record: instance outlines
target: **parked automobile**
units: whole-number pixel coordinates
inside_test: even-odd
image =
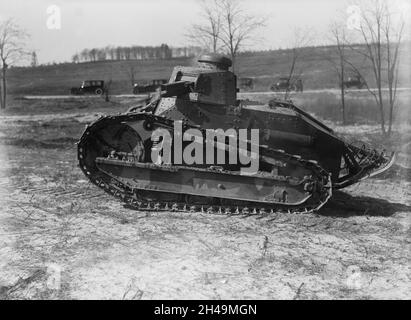
[[[239,78],[239,88],[242,89],[248,89],[252,90],[254,87],[254,83],[253,78],[243,77],[244,78]]]
[[[349,76],[347,80],[345,81],[343,81],[343,87],[348,89],[354,87],[358,89],[361,89],[366,86],[366,82],[365,81],[361,76],[357,75],[353,76]]]
[[[159,88],[160,88],[162,84],[164,84],[168,82],[168,80],[164,79],[154,79],[156,80],[152,80],[150,83],[142,84],[137,84],[139,83],[134,84],[133,91],[134,94],[138,94],[154,92]]]
[[[270,90],[275,91],[287,91],[285,90],[292,91],[298,91],[302,92],[303,90],[303,84],[302,79],[298,78],[292,79],[291,80],[287,77],[280,77],[277,82],[273,84],[270,88]]]
[[[89,94],[102,95],[105,91],[104,81],[102,80],[85,80],[80,87],[75,87],[71,88],[70,93],[73,94],[79,95],[80,94]]]

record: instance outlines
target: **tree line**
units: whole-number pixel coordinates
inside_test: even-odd
[[[101,48],[84,49],[80,52],[73,55],[72,58],[72,62],[76,63],[83,62],[92,62],[108,60],[134,60],[157,59],[169,59],[175,57],[190,57],[198,55],[203,50],[199,47],[194,46],[186,47],[171,47],[166,44],[162,44],[158,46],[108,46]]]

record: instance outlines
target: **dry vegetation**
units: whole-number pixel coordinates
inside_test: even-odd
[[[291,92],[290,99],[298,106],[323,120],[328,120],[339,125],[342,125],[341,105],[340,96],[337,90],[324,90],[320,91],[299,93]],[[379,111],[374,99],[367,91],[347,90],[346,95],[346,112],[347,124],[378,124],[380,120],[379,117]],[[398,91],[398,104],[395,109],[393,124],[398,125],[411,123],[411,118],[408,114],[411,101],[411,89]],[[274,97],[283,98],[284,93],[269,94],[261,93],[251,94],[244,93],[243,96],[252,100],[266,102]],[[389,112],[387,105],[385,109],[385,115]],[[385,94],[385,101],[387,95]]]
[[[126,110],[133,102],[118,99],[108,103],[93,98],[41,101],[17,100],[1,117],[0,128],[0,299],[77,299],[81,298],[126,299],[182,299],[186,298],[211,299],[366,299],[393,298],[408,299],[410,295],[410,216],[411,208],[410,185],[411,128],[403,124],[391,141],[382,141],[377,124],[373,123],[343,127],[331,121],[327,122],[347,138],[365,139],[372,144],[385,144],[392,149],[399,150],[403,160],[386,175],[360,183],[336,194],[331,202],[318,214],[300,215],[281,214],[264,218],[165,212],[137,212],[125,208],[116,200],[89,184],[77,166],[75,143],[86,124],[96,117],[96,113],[115,113]],[[60,286],[54,281],[60,274]]]
[[[112,80],[111,92],[116,94],[133,93],[128,70],[132,67],[135,69],[135,80],[139,82],[148,81],[152,79],[168,79],[175,65],[192,65],[196,63],[196,58],[174,58],[165,60],[140,60],[118,61],[107,61],[80,63],[76,64],[70,63],[24,68],[10,68],[9,73],[9,83],[10,93],[16,95],[27,95],[32,94],[45,95],[68,94],[71,87],[79,86],[82,80],[91,79]],[[254,91],[266,91],[278,77],[288,75],[291,62],[290,58],[291,50],[275,50],[269,51],[242,53],[237,56],[238,67],[235,73],[240,77],[253,77],[255,84]],[[338,79],[329,62],[329,58],[336,54],[332,47],[309,47],[301,49],[301,55],[295,73],[300,74],[304,82],[304,89],[313,89],[338,88]],[[364,64],[363,58],[351,52],[348,57],[352,63],[362,65],[365,79],[371,81],[369,86],[373,87],[371,70],[368,65]],[[399,79],[398,87],[409,86],[409,73],[404,72]],[[406,57],[410,55],[410,43],[406,42],[400,56]],[[401,70],[410,70],[410,62],[404,58],[401,62]]]

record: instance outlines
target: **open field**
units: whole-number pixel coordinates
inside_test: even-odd
[[[187,66],[196,64],[196,58],[174,58],[167,60],[140,60],[118,61],[105,61],[74,64],[68,63],[45,66],[11,68],[9,72],[9,92],[14,95],[63,95],[68,94],[71,87],[78,87],[83,80],[99,79],[112,82],[110,89],[112,94],[132,94],[132,85],[129,75],[129,71],[132,66],[137,71],[134,79],[138,82],[144,82],[153,79],[168,79],[174,66],[179,65]],[[236,73],[238,77],[254,77],[254,91],[267,91],[273,82],[279,77],[288,75],[291,61],[289,49],[257,52],[243,53],[238,56]],[[330,57],[335,57],[335,49],[331,47],[302,48],[301,58],[298,62],[295,73],[302,76],[305,90],[338,88],[338,80],[329,61]],[[361,68],[365,78],[371,87],[373,87],[371,68],[364,61],[363,56],[349,52],[347,59]],[[409,59],[403,58],[400,67],[399,87],[408,87],[411,82],[410,74],[411,66]],[[401,54],[405,57],[409,56],[411,51],[411,42],[403,44]]]
[[[312,92],[291,93],[289,98],[300,108],[313,114],[323,120],[329,120],[338,123],[342,120],[341,109],[340,92],[336,90],[316,90]],[[374,124],[379,123],[380,117],[379,110],[372,95],[366,90],[347,90],[345,97],[346,111],[346,116],[348,123],[355,124]],[[397,103],[394,112],[394,124],[407,123],[411,123],[411,118],[410,114],[411,106],[411,90],[406,89],[398,91]],[[258,101],[266,102],[275,97],[282,99],[285,94],[277,93],[271,93],[244,93],[242,97]],[[386,107],[388,104],[388,94],[385,90],[384,101]],[[388,107],[385,111],[385,118],[388,119]]]
[[[397,130],[389,141],[381,138],[378,125],[373,120],[343,127],[337,124],[338,115],[326,115],[327,123],[347,139],[364,140],[373,145],[399,151],[400,161],[387,173],[335,193],[334,198],[317,214],[300,215],[284,214],[263,218],[185,213],[139,212],[127,209],[88,182],[77,166],[75,144],[86,124],[102,113],[123,112],[135,103],[135,97],[114,98],[108,103],[98,99],[14,100],[10,108],[0,116],[0,299],[44,298],[59,299],[97,298],[108,299],[346,299],[408,299],[411,293],[410,252],[411,174],[411,126],[399,116],[396,121]],[[314,110],[321,99],[329,101],[331,97],[307,96],[304,101],[308,110],[317,113],[324,110]],[[361,118],[368,113],[363,102],[353,109],[353,119]],[[398,113],[407,115],[409,104],[404,102]],[[408,102],[409,95],[400,98]]]
[[[342,118],[340,107],[340,92],[336,89],[317,89],[315,90],[307,90],[302,93],[291,92],[289,97],[298,106],[325,120],[329,120],[339,123]],[[366,89],[346,90],[346,116],[348,123],[365,124],[378,123],[380,115],[374,99]],[[41,112],[42,108],[37,107],[45,100],[52,100],[58,105],[68,101],[73,102],[77,100],[80,101],[75,109],[84,108],[90,109],[85,101],[94,101],[93,104],[105,106],[102,97],[93,95],[87,96],[51,95],[27,95],[16,99],[21,101],[28,100],[38,101],[33,102],[31,108]],[[394,112],[394,123],[410,123],[411,119],[408,115],[411,104],[411,88],[399,88],[397,102]],[[239,92],[239,99],[248,99],[257,101],[266,102],[274,98],[284,99],[284,92]],[[131,106],[138,100],[144,100],[149,95],[120,94],[122,95],[112,95],[111,98],[115,105],[120,101],[124,104]],[[386,95],[385,105],[388,105],[387,89],[382,92]],[[17,112],[18,108],[15,105],[14,112]],[[384,115],[388,118],[388,109]]]

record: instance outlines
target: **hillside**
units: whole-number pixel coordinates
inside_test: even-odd
[[[168,78],[175,65],[193,65],[196,60],[192,58],[174,58],[166,60],[149,60],[107,61],[80,63],[69,63],[44,66],[11,68],[9,72],[9,92],[15,95],[30,94],[67,94],[70,87],[77,86],[85,79],[102,79],[107,81],[112,80],[111,92],[116,94],[125,93],[131,93],[132,86],[128,72],[132,65],[137,71],[136,81],[143,81],[159,78]],[[236,74],[241,77],[255,77],[255,91],[266,91],[274,80],[279,76],[286,75],[289,71],[291,60],[291,50],[267,51],[242,53],[238,58]],[[337,87],[337,79],[328,57],[333,57],[334,47],[311,47],[302,49],[302,55],[296,66],[296,73],[300,74],[304,82],[304,87],[308,89],[333,88]],[[356,65],[361,65],[366,79],[372,87],[372,80],[371,70],[362,56],[350,53],[349,59]],[[409,72],[405,72],[399,81],[399,86],[410,86]],[[400,69],[406,71],[411,69],[410,61],[404,58]],[[403,52],[403,57],[409,55],[409,47]]]

